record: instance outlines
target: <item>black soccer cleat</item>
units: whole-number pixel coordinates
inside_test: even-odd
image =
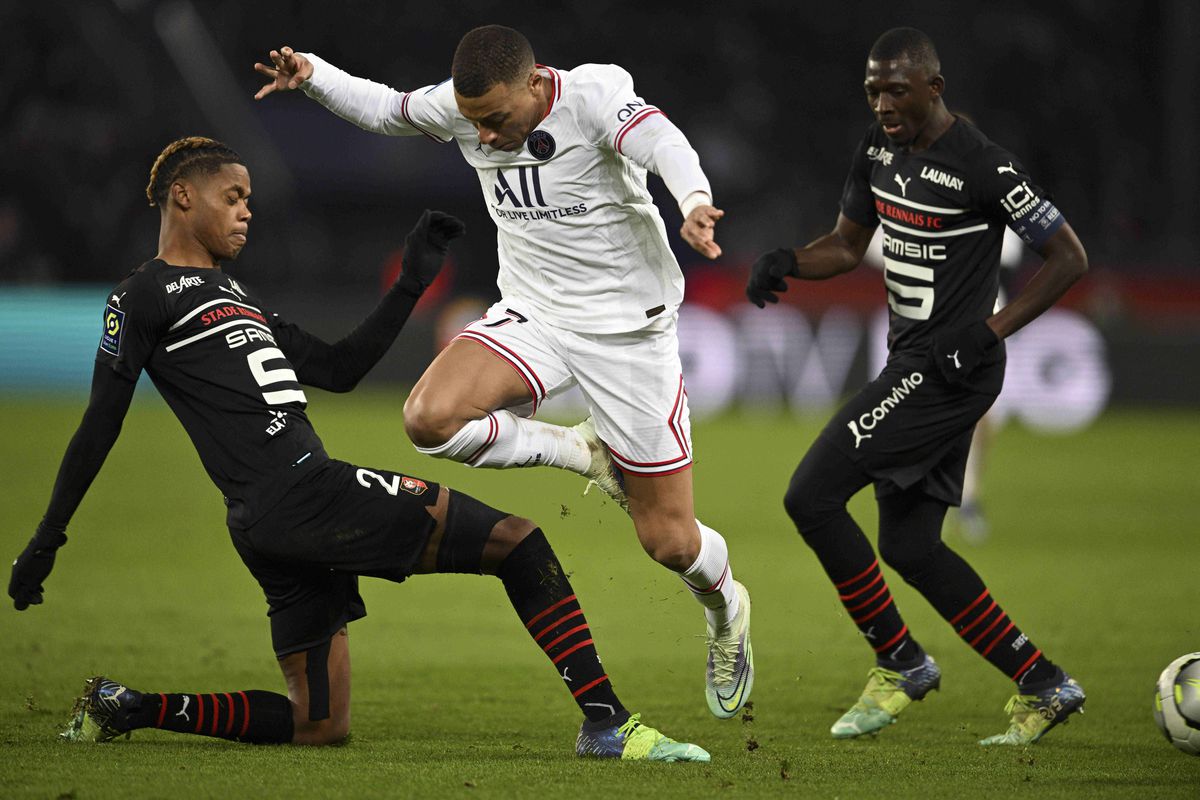
[[[86,681],[83,694],[75,700],[70,725],[59,735],[63,740],[75,742],[106,742],[121,736],[130,737],[130,728],[128,718],[132,712],[140,708],[143,694],[102,676],[96,676]]]

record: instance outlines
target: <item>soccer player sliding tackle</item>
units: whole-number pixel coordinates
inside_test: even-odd
[[[675,330],[684,281],[645,183],[647,170],[660,175],[679,204],[684,220],[680,235],[708,259],[721,255],[712,233],[723,212],[713,206],[709,183],[687,138],[660,110],[636,94],[630,74],[616,65],[585,65],[566,71],[536,64],[530,43],[517,31],[493,24],[465,34],[454,55],[451,80],[405,93],[350,75],[314,55],[281,48],[255,68],[270,80],[255,96],[299,88],[338,115],[367,130],[390,135],[421,135],[438,143],[453,142],[478,175],[484,198],[497,229],[500,300],[461,333],[428,368],[405,405],[405,428],[419,451],[478,467],[502,468],[547,465],[574,471],[594,481],[630,513],[641,544],[651,557],[680,576],[705,610],[708,639],[705,701],[718,718],[732,718],[750,696],[753,680],[749,595],[733,577],[725,538],[695,518],[689,413]],[[544,401],[579,385],[592,416],[572,429],[531,419]]]
[[[493,509],[462,493],[403,473],[359,467],[330,458],[307,418],[304,385],[346,393],[382,358],[441,266],[450,242],[465,232],[459,219],[427,210],[405,240],[401,275],[372,312],[346,338],[330,345],[267,310],[259,297],[220,269],[245,247],[250,223],[251,176],[238,154],[219,142],[194,136],[171,143],[154,162],[146,196],[160,211],[159,254],[134,270],[114,289],[107,304],[88,407],[62,461],[47,512],[28,546],[14,562],[8,591],[19,611],[39,603],[69,522],[118,435],[141,372],[147,372],[194,442],[205,469],[225,497],[231,539],[268,601],[273,646],[287,685],[287,695],[259,690],[210,693],[143,693],[101,676],[89,680],[65,739],[101,742],[144,727],[250,742],[322,745],[344,740],[350,729],[350,670],[347,624],[366,615],[357,576],[403,581],[411,574],[464,573],[496,575],[534,642],[543,649],[585,717],[575,745],[578,755],[657,761],[709,761],[709,753],[645,726],[621,704],[601,663],[579,601],[546,537],[533,522]]]
[[[876,120],[856,150],[834,230],[804,247],[773,250],[754,263],[746,295],[758,306],[777,301],[789,278],[820,280],[848,272],[860,263],[876,226],[882,224],[886,283],[890,308],[889,359],[882,373],[835,415],[810,448],[793,475],[785,500],[786,510],[833,583],[847,611],[877,656],[861,699],[831,728],[834,737],[855,737],[887,727],[911,703],[939,686],[941,671],[901,619],[871,545],[845,508],[849,498],[872,483],[879,509],[879,556],[930,602],[970,647],[1015,683],[1018,693],[1008,703],[1009,729],[980,743],[1030,745],[1083,706],[1084,690],[1019,629],[973,569],[941,541],[940,530],[948,507],[959,503],[973,428],[1001,391],[1005,359],[1003,340],[1049,308],[1087,269],[1086,254],[1071,227],[1014,156],[992,143],[974,125],[947,112],[942,97],[945,84],[932,42],[919,31],[901,27],[884,33],[871,49],[866,69],[865,91]],[[1008,225],[1046,259],[1040,271],[1010,304],[994,314],[1002,234]]]

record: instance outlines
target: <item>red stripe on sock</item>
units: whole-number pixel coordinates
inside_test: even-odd
[[[869,605],[880,597],[888,592],[888,588],[885,583],[876,593],[866,600],[854,606],[846,606],[847,611],[853,615],[853,613]]]
[[[996,601],[993,600],[989,607],[972,622],[957,633],[965,639],[968,633],[988,616],[992,611],[998,607]]]
[[[1042,655],[1042,652],[1039,648],[1011,677],[1015,681],[1019,680],[1024,674]]]
[[[981,641],[997,626],[1003,621],[1007,619],[1007,615],[1001,611],[1001,612],[993,622],[981,633],[974,639],[969,642],[970,646],[973,648]]]
[[[232,696],[228,693],[223,693],[227,701],[228,717],[224,732],[224,736],[228,736],[232,729],[234,716],[233,707],[234,709]]]
[[[589,638],[572,646],[552,659],[552,663],[556,665],[569,655],[583,647],[594,643],[593,639]]]
[[[537,622],[565,604],[576,599],[576,595],[572,594],[544,610],[528,621],[526,624],[527,629],[531,629]]]
[[[878,608],[861,618],[852,618],[858,625],[868,621],[876,616],[893,603],[894,598],[889,595],[887,601]]]
[[[728,560],[718,580],[707,588],[701,589],[692,584],[685,578],[685,582],[696,594],[708,594],[713,592],[719,588],[724,582],[729,572]]]
[[[839,594],[839,599],[844,603],[849,600],[851,600],[867,591],[877,583],[883,580],[883,574],[880,572],[875,579],[860,589],[845,595]]]
[[[534,636],[535,641],[539,640],[544,636],[552,631],[568,620],[583,614],[582,608],[578,608],[556,620]]]
[[[877,568],[878,564],[877,558],[865,571],[851,579],[840,583],[835,583],[835,588],[842,589],[853,584],[857,581],[868,575],[872,570]]]
[[[203,696],[199,694],[195,695],[198,708],[198,716],[196,726],[194,730],[195,733],[199,733],[202,729],[204,718],[204,713]]]
[[[608,680],[608,676],[605,674],[572,693],[573,698],[577,698],[584,693],[605,681]]]
[[[909,632],[906,623],[899,632],[890,640],[886,643],[873,649],[878,653],[885,651],[894,645],[904,637]]]
[[[160,710],[156,724],[156,728],[161,728],[165,717],[167,706],[167,698],[165,694],[159,693],[160,701],[161,701]]]
[[[990,593],[986,588],[983,593],[965,609],[949,621],[952,626],[956,624],[982,601]]]
[[[211,736],[216,736],[217,732],[219,717],[219,705],[217,697],[215,694],[210,694],[213,704],[213,716],[212,721]]]
[[[543,647],[543,650],[549,654],[549,651],[557,644],[572,635],[580,631],[588,630],[588,625],[585,623],[570,630],[553,640]]]
[[[987,657],[992,650],[1003,638],[1007,633],[1015,627],[1015,623],[1010,621],[1008,625],[993,640],[981,653],[982,656]]]
[[[250,717],[250,711],[248,699],[243,691],[239,691],[238,693],[243,702],[244,716],[244,721],[239,733],[239,738],[244,737],[248,729]]]

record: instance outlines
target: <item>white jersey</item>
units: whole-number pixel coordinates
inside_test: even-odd
[[[454,140],[468,163],[476,169],[484,198],[497,229],[498,285],[503,295],[531,305],[547,323],[582,332],[612,333],[636,330],[677,309],[683,298],[683,276],[668,243],[665,225],[646,187],[646,168],[656,168],[679,201],[698,191],[712,196],[694,152],[661,111],[637,95],[630,74],[616,65],[585,64],[569,71],[539,67],[554,89],[547,114],[518,152],[502,152],[481,144],[473,124],[458,112],[451,81],[403,93],[350,75],[307,53],[315,72],[303,86],[307,93],[336,113],[366,129],[393,135],[422,135],[444,144]]]

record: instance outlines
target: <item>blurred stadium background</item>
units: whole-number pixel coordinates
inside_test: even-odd
[[[1194,101],[1200,8],[1187,1],[986,4],[853,1],[820,12],[782,1],[695,10],[679,3],[575,2],[525,10],[494,2],[440,4],[433,14],[417,3],[263,3],[126,0],[0,2],[4,79],[0,95],[0,337],[30,344],[0,349],[0,391],[84,388],[104,291],[154,252],[158,217],[142,197],[150,162],[165,143],[181,135],[209,134],[238,148],[253,169],[256,213],[250,243],[230,272],[254,286],[284,313],[325,336],[347,331],[395,274],[403,234],[423,207],[442,207],[466,218],[471,230],[405,340],[374,374],[375,381],[412,383],[445,336],[495,296],[494,229],[479,198],[477,179],[452,146],[368,134],[332,116],[298,92],[252,101],[259,82],[251,64],[284,43],[316,52],[351,72],[404,89],[440,82],[462,31],[497,19],[521,27],[545,64],[618,61],[632,72],[642,95],[661,106],[692,138],[727,216],[717,233],[726,256],[707,264],[675,238],[689,283],[683,342],[695,414],[758,404],[821,408],[863,381],[879,358],[877,325],[884,294],[878,275],[866,268],[829,283],[794,288],[773,315],[751,314],[740,293],[748,264],[764,249],[813,238],[831,226],[852,148],[870,119],[860,86],[865,53],[878,33],[895,24],[915,23],[930,33],[940,49],[951,109],[968,113],[993,139],[1013,150],[1052,193],[1088,248],[1093,270],[1055,314],[1017,337],[1002,412],[1043,428],[1077,429],[1110,404],[1195,406],[1200,395],[1200,224],[1200,151],[1193,145],[1200,114]],[[650,182],[674,237],[679,213],[657,177]],[[1018,251],[1011,259],[1017,288],[1036,269],[1037,259]]]

